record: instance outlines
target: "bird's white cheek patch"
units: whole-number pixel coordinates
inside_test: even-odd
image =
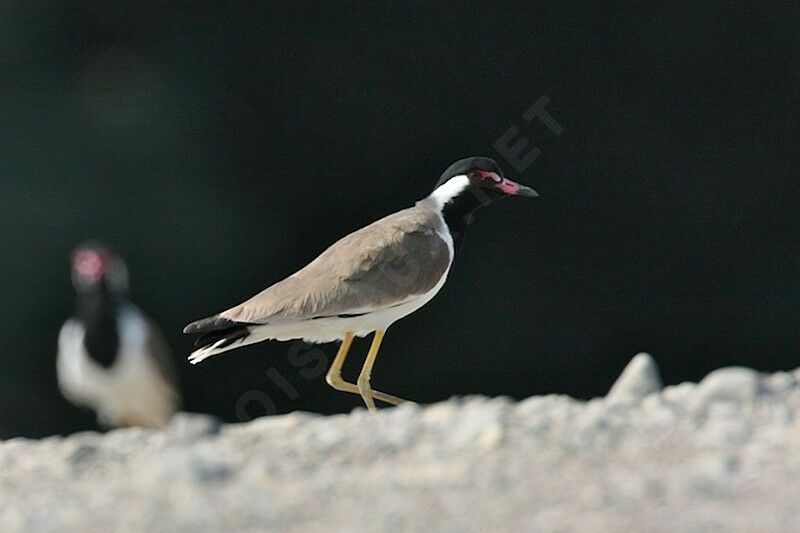
[[[470,184],[469,178],[465,175],[458,175],[460,176],[455,176],[435,189],[431,195],[438,205],[440,207],[446,204],[465,190]]]

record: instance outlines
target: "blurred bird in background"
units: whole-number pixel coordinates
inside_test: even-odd
[[[484,157],[472,157],[457,161],[444,172],[432,193],[414,206],[392,214],[348,235],[331,246],[309,265],[238,306],[187,326],[183,332],[200,335],[196,342],[198,348],[190,357],[190,362],[197,363],[213,355],[269,339],[285,340],[296,339],[321,343],[341,340],[342,344],[327,376],[328,383],[337,390],[360,394],[369,410],[375,411],[375,399],[397,406],[406,400],[370,388],[370,376],[386,329],[396,321],[414,312],[433,298],[445,283],[454,256],[476,211],[502,198],[513,196],[534,197],[538,194],[532,189],[507,179],[495,161]],[[374,333],[373,341],[356,384],[342,380],[341,371],[354,337]]]
[[[165,425],[179,407],[180,399],[170,351],[158,327],[127,299],[128,271],[124,260],[109,248],[95,242],[78,247],[72,254],[72,279],[77,295],[75,311],[62,327],[58,342],[57,370],[59,386],[64,396],[74,404],[95,409],[100,424],[106,426],[134,426],[157,427]]]

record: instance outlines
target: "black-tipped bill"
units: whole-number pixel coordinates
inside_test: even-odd
[[[514,183],[517,187],[516,192],[510,194],[518,196],[527,197],[538,197],[539,195],[535,190],[527,186]]]

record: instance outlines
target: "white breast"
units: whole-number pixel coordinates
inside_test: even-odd
[[[120,342],[117,360],[110,368],[104,368],[89,357],[83,343],[85,332],[83,325],[75,320],[69,320],[62,328],[59,338],[59,349],[57,363],[59,385],[65,397],[77,404],[93,408],[102,422],[111,425],[131,425],[160,426],[167,422],[176,408],[177,395],[168,381],[161,373],[153,355],[148,350],[149,326],[146,320],[136,308],[130,307],[121,310],[118,322]]]

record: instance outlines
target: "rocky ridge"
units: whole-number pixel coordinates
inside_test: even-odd
[[[471,397],[428,406],[405,405],[371,416],[360,408],[351,414],[326,417],[302,413],[260,419],[246,424],[225,425],[208,416],[181,414],[164,430],[123,429],[104,434],[88,433],[38,440],[15,439],[0,443],[0,529],[4,531],[218,531],[223,530],[342,531],[622,531],[793,531],[800,522],[800,371],[763,375],[746,368],[722,368],[699,382],[663,387],[654,360],[642,353],[632,360],[606,397],[584,402],[556,394],[517,401]]]

